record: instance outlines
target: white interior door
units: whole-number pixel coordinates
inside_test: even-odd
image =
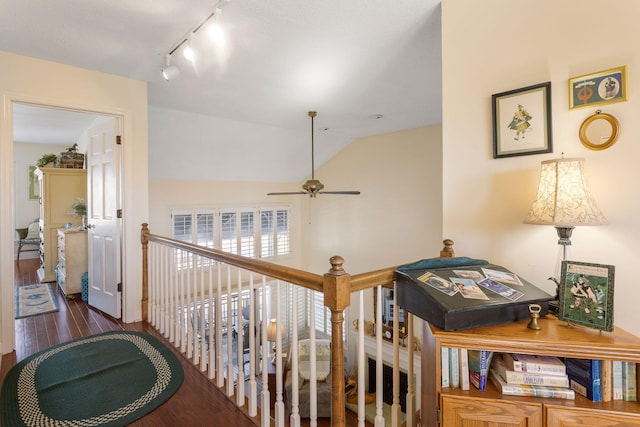
[[[88,223],[89,289],[88,304],[116,318],[121,318],[121,231],[122,225],[118,213],[120,209],[120,145],[116,143],[119,130],[119,119],[112,117],[108,117],[92,126],[88,131],[87,161]]]

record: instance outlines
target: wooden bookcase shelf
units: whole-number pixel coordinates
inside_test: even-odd
[[[573,425],[608,426],[640,426],[640,402],[613,401],[595,403],[581,396],[573,400],[510,396],[502,395],[490,381],[485,391],[480,391],[471,386],[471,390],[465,391],[458,389],[441,387],[440,357],[441,347],[489,350],[500,353],[512,352],[563,357],[626,361],[640,363],[640,339],[618,327],[611,333],[570,325],[551,316],[539,320],[542,330],[536,331],[526,328],[528,320],[451,332],[444,331],[425,322],[423,326],[422,379],[422,398],[421,402],[423,425],[436,426],[440,419],[441,425],[447,427],[470,424],[475,426],[490,425],[538,426],[555,427]]]

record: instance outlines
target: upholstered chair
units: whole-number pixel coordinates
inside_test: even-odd
[[[322,339],[315,340],[316,354],[317,407],[317,417],[331,417],[331,349],[330,340]],[[310,390],[311,368],[310,364],[311,354],[311,345],[310,340],[306,339],[298,341],[298,378],[299,412],[301,418],[309,418],[310,414]],[[290,369],[287,373],[285,382],[286,404],[288,412],[291,413],[292,388],[292,377],[293,373]],[[287,366],[291,367],[291,360]]]

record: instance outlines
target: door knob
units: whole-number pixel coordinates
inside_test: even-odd
[[[88,223],[84,226],[88,229],[94,228],[95,226],[94,224]]]

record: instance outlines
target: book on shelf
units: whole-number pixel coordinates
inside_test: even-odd
[[[460,384],[460,377],[459,356],[459,352],[458,348],[449,348],[449,364],[450,370],[449,368],[450,380],[450,387],[454,388],[458,388]]]
[[[465,348],[460,348],[459,351],[460,378],[460,388],[463,390],[469,390],[470,388],[469,372],[468,359],[468,350]]]
[[[508,370],[520,372],[528,372],[543,373],[553,375],[566,375],[566,366],[560,358],[553,356],[541,356],[516,353],[504,353],[503,360],[505,365]]]
[[[632,362],[626,362],[622,361],[622,388],[623,400],[628,401],[637,401],[636,363]]]
[[[570,399],[571,400],[575,399],[575,391],[567,387],[561,387],[541,386],[518,384],[509,384],[492,369],[489,374],[491,380],[499,391],[504,395],[525,396],[548,398]]]
[[[612,360],[601,360],[601,376],[602,398],[602,402],[608,402],[612,400],[612,380],[613,382],[612,373]]]
[[[623,400],[623,389],[622,366],[622,362],[613,360],[612,363],[612,400]]]
[[[602,402],[601,370],[601,360],[591,359],[579,359],[567,358],[565,361],[570,387],[580,394],[595,402]]]
[[[450,386],[449,365],[449,349],[446,347],[441,347],[441,386],[444,388]]]
[[[493,351],[483,350],[468,350],[468,359],[470,383],[480,390],[485,390],[488,377],[489,369],[493,355]]]
[[[496,372],[499,375],[509,384],[540,385],[559,387],[569,387],[569,381],[567,375],[554,375],[535,372],[524,372],[511,370],[507,369],[503,361],[502,355],[498,354],[493,357],[492,367]]]

